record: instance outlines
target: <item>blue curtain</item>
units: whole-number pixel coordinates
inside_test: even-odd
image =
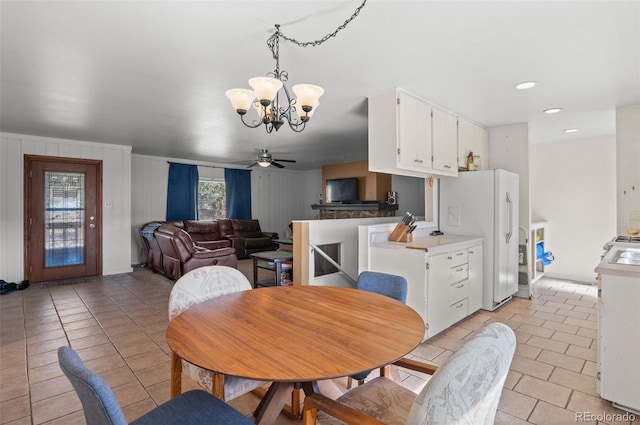
[[[167,194],[166,220],[198,220],[198,190],[199,178],[197,166],[184,164],[170,163],[169,170]]]
[[[226,202],[227,208],[227,214],[228,218],[239,219],[252,219],[251,204],[251,173],[249,170],[229,169],[225,169]]]

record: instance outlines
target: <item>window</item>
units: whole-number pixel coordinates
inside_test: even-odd
[[[198,214],[199,220],[213,220],[219,218],[225,218],[227,215],[225,189],[225,184],[224,180],[200,180],[198,188]]]

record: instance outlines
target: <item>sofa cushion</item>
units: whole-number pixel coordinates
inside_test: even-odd
[[[213,241],[222,239],[222,236],[220,232],[218,223],[215,221],[200,221],[184,220],[184,230],[189,233],[194,241]]]
[[[263,236],[262,233],[259,222],[258,220],[232,220],[232,225],[234,230],[234,234],[238,235],[245,238],[258,238]]]
[[[273,240],[268,237],[257,237],[253,238],[245,238],[245,248],[248,250],[256,248],[270,248],[273,244]]]
[[[224,237],[233,235],[234,230],[233,226],[232,221],[231,219],[217,219],[220,234]]]

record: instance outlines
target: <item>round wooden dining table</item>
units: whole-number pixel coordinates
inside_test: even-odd
[[[273,423],[295,385],[304,388],[306,394],[317,390],[316,381],[346,376],[387,365],[409,353],[424,339],[425,327],[420,315],[410,307],[389,297],[357,289],[322,286],[286,286],[254,289],[220,296],[195,305],[180,314],[171,321],[166,332],[168,346],[172,349],[171,376],[171,393],[173,398],[181,392],[182,359],[214,372],[213,394],[223,399],[223,375],[273,382],[255,413],[257,424]]]

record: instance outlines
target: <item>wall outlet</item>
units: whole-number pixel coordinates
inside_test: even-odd
[[[107,202],[104,202],[104,207],[107,208],[113,208],[113,202],[109,201],[105,201]]]

